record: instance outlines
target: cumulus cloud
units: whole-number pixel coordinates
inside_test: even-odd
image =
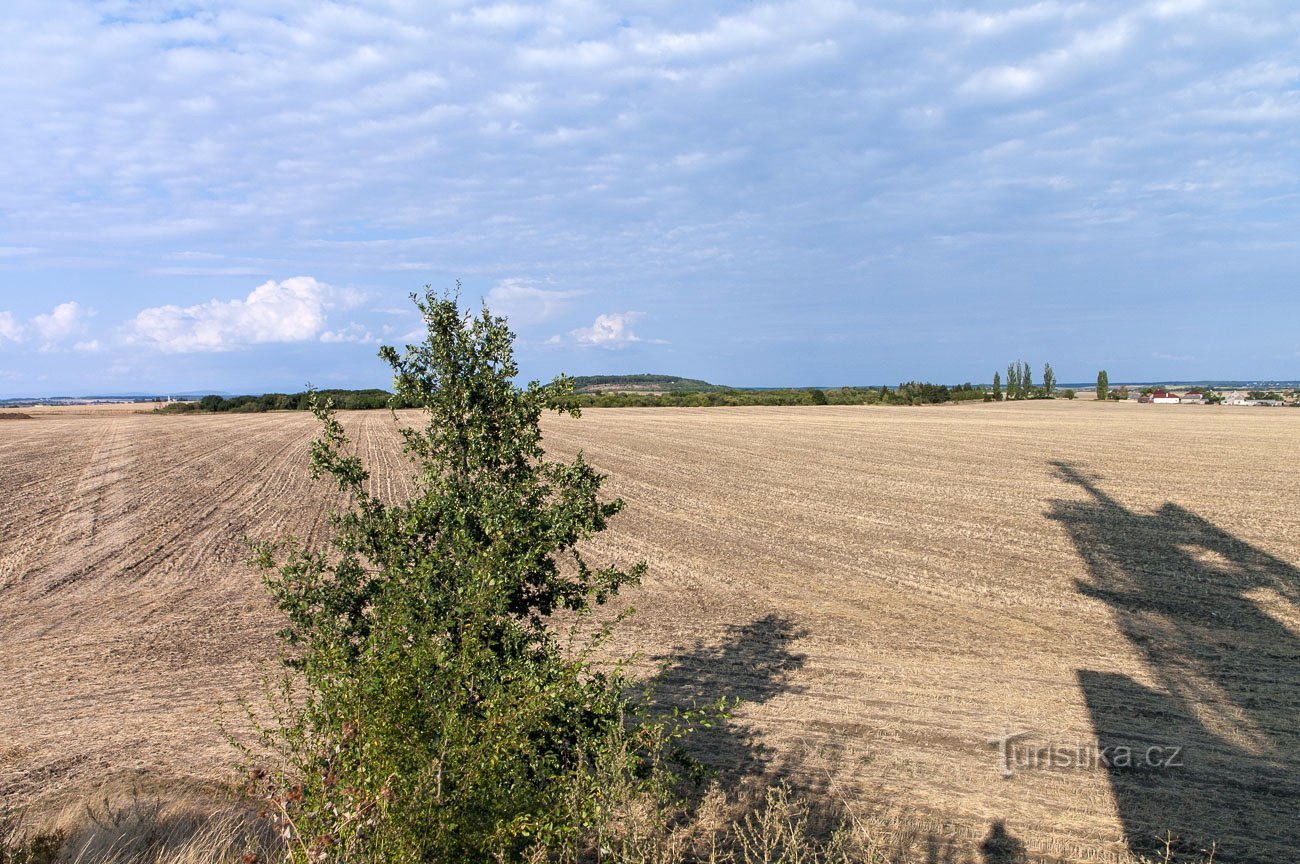
[[[93,310],[86,309],[75,301],[69,301],[56,305],[50,312],[36,315],[24,324],[8,311],[0,311],[0,341],[22,342],[31,337],[35,337],[42,352],[56,351],[70,338],[84,333],[86,329],[86,320],[94,314]]]
[[[142,309],[129,324],[128,340],[172,353],[223,351],[256,344],[298,342],[319,339],[325,331],[328,311],[341,295],[332,288],[307,275],[278,281],[268,281],[258,286],[243,299],[223,300],[213,299],[207,303],[185,307],[167,305]]]
[[[83,331],[85,318],[88,313],[73,300],[58,305],[49,313],[35,316],[32,321],[32,327],[42,342],[42,350],[51,350],[68,337]]]
[[[577,347],[588,348],[620,349],[644,340],[632,330],[632,324],[644,318],[644,313],[633,311],[619,313],[608,313],[598,315],[591,326],[572,330],[569,334],[569,342]],[[558,336],[551,339],[549,344],[563,344],[563,340]],[[649,340],[656,343],[661,340]]]

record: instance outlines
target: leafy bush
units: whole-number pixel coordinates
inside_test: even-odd
[[[567,464],[544,459],[538,422],[544,409],[578,415],[567,379],[515,389],[512,335],[501,317],[462,315],[455,296],[415,298],[428,329],[428,339],[401,354],[386,346],[380,354],[394,368],[397,396],[429,412],[424,429],[403,429],[404,449],[418,470],[411,500],[388,504],[367,492],[367,474],[327,401],[312,404],[324,432],[312,445],[312,473],[331,477],[353,504],[334,518],[330,550],[260,545],[256,557],[289,624],[284,634],[291,663],[305,687],[299,707],[281,706],[280,720],[261,740],[281,757],[275,774],[252,773],[281,816],[295,860],[406,861],[513,859],[531,845],[573,842],[598,817],[592,772],[610,772],[609,754],[624,754],[623,768],[632,772],[641,756],[627,741],[660,733],[625,729],[629,707],[620,675],[595,671],[584,656],[567,657],[545,622],[558,609],[584,613],[639,577],[644,567],[591,569],[575,547],[601,530],[623,504],[598,497],[603,478],[579,456]]]

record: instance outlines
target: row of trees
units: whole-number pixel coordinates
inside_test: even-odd
[[[1044,363],[1041,385],[1035,383],[1031,366],[1022,360],[1007,365],[1005,391],[1001,373],[994,372],[991,390],[971,383],[944,385],[918,381],[901,382],[898,386],[817,388],[736,389],[712,385],[706,391],[692,386],[659,393],[588,392],[572,394],[573,403],[581,407],[675,407],[918,404],[937,404],[952,401],[991,401],[1057,398],[1057,380],[1051,363]],[[209,412],[214,413],[252,413],[289,410],[310,410],[313,390],[291,394],[275,393],[233,396],[207,395],[195,402],[170,403],[156,410],[167,413]],[[335,409],[349,410],[420,407],[408,397],[379,389],[314,391],[319,399],[329,399]],[[1106,370],[1101,370],[1097,379],[1097,399],[1123,400],[1128,391],[1110,390]],[[1065,398],[1075,398],[1073,389],[1058,391]]]
[[[1050,363],[1044,363],[1042,386],[1034,386],[1033,373],[1029,364],[1021,359],[1008,364],[1005,397],[1003,393],[1001,377],[998,372],[994,372],[992,394],[994,400],[1019,400],[1037,398],[1055,398],[1057,386],[1056,376]]]
[[[213,394],[204,396],[196,402],[174,402],[156,410],[166,413],[210,412],[215,413],[258,413],[270,411],[310,410],[313,393],[321,400],[329,399],[336,409],[357,410],[384,408],[407,408],[418,407],[411,400],[381,389],[364,389],[360,390],[340,390],[306,391],[292,394],[274,393],[225,397]]]
[[[832,405],[872,405],[879,404],[902,405],[937,404],[952,401],[979,400],[985,398],[984,389],[973,384],[943,385],[927,382],[912,381],[900,383],[895,389],[888,386],[870,387],[751,389],[720,388],[706,392],[690,391],[672,391],[665,393],[577,393],[573,398],[580,407],[690,407]]]
[[[1055,398],[1057,390],[1057,379],[1050,363],[1044,363],[1042,386],[1034,386],[1030,365],[1022,360],[1008,364],[1007,371],[1006,399],[1011,400],[1038,398]],[[1128,391],[1126,387],[1115,390],[1110,390],[1108,374],[1104,369],[1098,372],[1096,387],[1096,399],[1101,400],[1122,401],[1128,397]],[[1000,401],[1003,397],[1000,375],[995,371],[993,383],[993,398]],[[1074,398],[1074,390],[1068,389],[1061,393],[1068,398]]]

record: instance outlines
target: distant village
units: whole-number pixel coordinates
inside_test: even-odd
[[[1181,392],[1154,387],[1135,389],[1120,387],[1112,391],[1112,399],[1118,390],[1118,399],[1147,404],[1219,404],[1235,406],[1282,407],[1289,406],[1300,406],[1300,390],[1223,390],[1212,388],[1193,388]]]

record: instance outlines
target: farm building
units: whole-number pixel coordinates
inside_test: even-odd
[[[1192,404],[1204,404],[1206,400],[1204,392],[1197,390],[1192,390],[1183,394],[1179,399],[1179,403]]]
[[[1142,402],[1161,404],[1176,404],[1181,401],[1179,395],[1163,390],[1155,390],[1138,399]]]

